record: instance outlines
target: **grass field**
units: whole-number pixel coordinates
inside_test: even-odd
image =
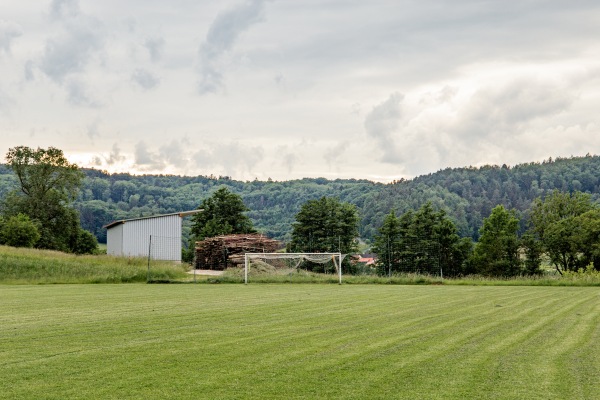
[[[73,285],[0,286],[0,399],[129,399],[320,399],[596,399],[600,397],[600,289],[593,287],[438,286],[290,284],[218,285]]]

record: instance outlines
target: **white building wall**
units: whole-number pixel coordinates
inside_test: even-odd
[[[123,228],[124,224],[119,224],[110,228],[107,233],[107,254],[115,256],[123,256]]]
[[[181,216],[177,214],[138,219],[124,221],[122,224],[116,225],[109,229],[107,237],[107,253],[112,255],[136,257],[147,257],[150,249],[152,259],[165,260],[181,261],[181,252],[182,248],[181,239],[181,228],[182,220]],[[117,243],[121,242],[120,252]],[[150,248],[150,237],[152,237],[151,244]]]
[[[123,251],[124,255],[133,256],[147,256],[150,248],[151,252],[152,259],[171,260],[181,261],[181,218],[178,214],[159,217],[135,220],[125,222],[123,233]],[[152,237],[152,245],[149,249],[151,235]]]

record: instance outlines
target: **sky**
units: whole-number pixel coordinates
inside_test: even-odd
[[[284,180],[311,177],[367,179],[384,182],[431,173],[449,167],[516,164],[552,158],[600,154],[600,3],[596,0],[525,0],[510,2],[499,0],[169,0],[30,0],[3,0],[0,5],[0,154],[15,146],[61,148],[72,163],[112,172],[229,176],[241,180]]]

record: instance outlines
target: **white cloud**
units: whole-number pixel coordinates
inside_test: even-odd
[[[0,131],[0,153],[16,144],[56,146],[114,170],[141,172],[224,174],[243,179],[258,177],[281,179],[314,176],[390,179],[428,173],[441,168],[499,162],[512,164],[562,155],[600,153],[598,105],[600,101],[599,23],[600,3],[587,0],[534,2],[521,2],[507,8],[505,3],[467,0],[406,2],[375,0],[371,2],[234,0],[215,2],[174,1],[86,2],[74,0],[49,0],[44,3],[9,1],[0,21]],[[219,96],[197,95],[217,92]]]
[[[550,128],[561,132],[566,130],[562,126],[578,99],[582,81],[579,74],[562,74],[562,80],[519,73],[513,73],[506,76],[493,74],[485,78],[473,79],[469,77],[462,78],[451,85],[443,83],[438,88],[421,93],[413,92],[403,96],[394,93],[386,100],[374,107],[365,119],[365,130],[368,137],[374,140],[381,161],[402,167],[405,173],[410,176],[431,172],[431,165],[445,166],[459,166],[500,161],[513,164],[528,161],[539,149],[543,149],[537,157],[547,156],[564,138],[551,140],[542,139],[543,133]],[[532,150],[531,132],[537,132],[536,136],[540,142]],[[572,127],[568,131],[580,131],[580,128]],[[589,138],[581,142],[590,142]],[[573,147],[581,147],[581,143]]]

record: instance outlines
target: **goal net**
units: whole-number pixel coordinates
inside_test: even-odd
[[[321,266],[318,272],[329,273],[336,273],[340,284],[342,283],[342,275],[341,264],[344,257],[341,253],[245,253],[244,257],[244,281],[247,285],[249,273],[251,269],[277,272],[290,274],[298,272],[302,269],[306,270],[306,265],[315,264]]]

